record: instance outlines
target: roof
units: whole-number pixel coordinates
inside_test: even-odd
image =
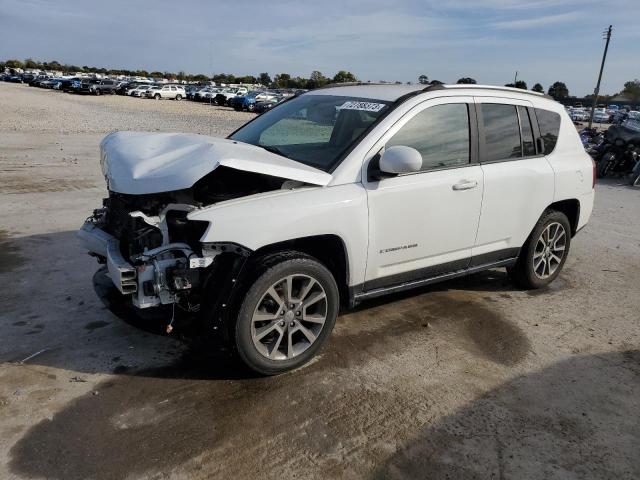
[[[394,102],[403,97],[409,94],[416,94],[421,92],[425,92],[448,90],[457,90],[497,91],[551,98],[541,93],[510,87],[506,87],[490,85],[463,84],[443,85],[431,85],[427,86],[421,85],[383,84],[353,83],[346,84],[334,84],[308,92],[307,95],[331,95],[360,98],[368,98]]]

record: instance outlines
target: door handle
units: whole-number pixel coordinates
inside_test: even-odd
[[[457,183],[452,186],[453,190],[466,190],[475,188],[478,184],[477,181],[468,181],[464,180]]]

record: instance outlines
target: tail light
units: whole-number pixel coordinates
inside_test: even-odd
[[[596,164],[594,159],[592,157],[592,189],[596,188],[595,187],[596,181]]]

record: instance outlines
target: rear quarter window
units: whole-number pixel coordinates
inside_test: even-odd
[[[536,108],[535,110],[541,137],[542,137],[544,145],[544,151],[545,155],[552,153],[556,145],[559,133],[561,118],[558,113],[547,110]]]

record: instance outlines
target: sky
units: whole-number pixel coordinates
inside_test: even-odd
[[[614,29],[600,92],[613,94],[621,90],[625,81],[640,78],[640,0],[335,0],[206,1],[190,0],[110,0],[106,1],[68,0],[0,0],[0,59],[26,58],[100,67],[195,73],[275,74],[284,72],[307,77],[315,69],[330,77],[341,69],[352,71],[360,80],[416,82],[420,74],[449,83],[468,75],[480,83],[502,85],[513,81],[515,73],[531,87],[538,81],[546,88],[555,81],[565,81],[572,96],[593,93],[604,46],[602,33],[611,23]]]

